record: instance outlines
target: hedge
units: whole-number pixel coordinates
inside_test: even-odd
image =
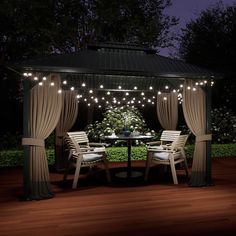
[[[22,166],[23,164],[23,150],[3,150],[1,151],[0,152],[0,167],[5,167]],[[212,158],[219,157],[236,157],[236,144],[212,144]],[[110,161],[126,161],[127,159],[127,147],[108,147],[107,149],[108,157]],[[132,160],[145,160],[146,158],[146,150],[145,146],[135,146],[133,147],[132,148]],[[53,165],[55,161],[54,158],[54,150],[52,149],[47,149],[46,151],[49,165]],[[186,148],[186,155],[188,159],[192,159],[194,149],[194,145],[187,145]]]

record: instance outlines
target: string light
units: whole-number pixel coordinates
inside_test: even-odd
[[[90,94],[94,93],[94,89],[96,92],[96,88],[88,90],[82,90],[82,87],[86,87],[86,84],[83,82],[78,90],[81,92],[75,97],[79,100],[82,96],[86,97],[81,101],[91,105],[92,103],[96,103],[96,106],[100,108],[104,106],[102,105],[112,103],[122,105],[131,105],[129,104],[136,105],[134,104],[144,107],[145,104],[155,104],[155,102],[156,96],[153,95],[154,91],[155,91],[153,86],[149,86],[146,90],[140,92],[142,98],[142,102],[138,100],[138,95],[133,94],[141,90],[135,91],[139,88],[135,85],[132,90],[123,88],[119,84],[118,89],[110,88],[111,90],[106,92],[103,84],[98,85],[98,94],[101,96],[103,92],[105,96],[100,97],[100,104],[99,102],[99,98],[93,96],[85,98]],[[43,81],[47,80],[47,76],[38,76],[38,74],[34,76],[30,73],[25,72],[23,75],[25,77],[31,77],[30,79],[35,82],[39,81],[38,84],[39,86],[43,86]],[[192,91],[196,91],[198,86],[202,86],[207,85],[208,81],[206,80],[200,80],[196,82],[194,87],[187,86],[186,90],[187,89]],[[181,91],[184,87],[182,83],[179,86],[180,89],[172,89],[172,93],[178,93],[178,99],[180,103],[183,101]],[[118,93],[118,98],[113,96],[110,99],[107,95],[113,95],[117,92],[121,94],[119,94]],[[164,89],[166,90],[172,88],[168,85],[165,85]],[[63,80],[62,84],[66,85],[68,84],[67,80]],[[215,81],[210,80],[209,83],[212,87]],[[158,90],[157,95],[162,94],[162,90]],[[75,90],[75,87],[71,86],[69,90]],[[59,89],[58,92],[60,94],[62,93],[62,89]],[[55,85],[53,81],[49,85],[54,86]],[[123,89],[123,96],[121,95],[122,89]],[[162,99],[167,100],[167,96]],[[129,100],[128,96],[132,96]]]

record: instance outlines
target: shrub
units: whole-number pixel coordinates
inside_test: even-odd
[[[232,113],[233,112],[225,107],[221,107],[223,108],[216,108],[211,111],[212,123],[212,124],[213,143],[222,143],[220,144],[229,143],[236,143],[236,116]]]
[[[98,141],[102,135],[110,135],[113,133],[119,134],[122,133],[124,129],[128,129],[130,132],[134,131],[142,133],[150,132],[141,114],[138,110],[137,108],[129,107],[128,106],[116,107],[109,106],[105,111],[103,120],[100,122],[96,121],[94,124],[90,124],[87,128],[86,126],[86,131],[90,140],[94,141]]]

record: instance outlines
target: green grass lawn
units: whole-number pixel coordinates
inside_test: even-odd
[[[0,167],[22,166],[23,164],[23,150],[1,150],[0,153]],[[212,144],[212,158],[219,157],[236,157],[236,144]],[[108,147],[107,149],[108,157],[110,161],[126,161],[127,159],[127,147]],[[145,146],[133,146],[132,149],[132,160],[145,160],[146,158],[146,150]],[[54,163],[54,149],[47,149],[46,151],[49,165],[53,165]],[[193,155],[194,145],[187,145],[186,148],[186,154],[188,159],[191,159]]]

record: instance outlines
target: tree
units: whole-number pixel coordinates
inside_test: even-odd
[[[224,79],[220,81],[216,81],[213,91],[213,106],[218,107],[225,105],[235,110],[234,103],[233,105],[236,88],[235,76],[236,74],[236,31],[236,4],[225,7],[221,1],[202,12],[196,20],[191,20],[186,26],[180,39],[180,49],[179,51],[182,58],[187,62],[208,68],[224,74]]]
[[[166,46],[171,44],[172,36],[168,36],[171,27],[177,24],[177,19],[174,17],[165,16],[162,11],[171,5],[171,0],[149,0],[145,1],[139,0],[112,0],[108,1],[104,0],[19,0],[12,1],[6,0],[1,0],[0,5],[0,86],[10,85],[16,87],[18,78],[19,82],[21,77],[17,74],[9,76],[9,72],[4,67],[8,61],[18,61],[44,55],[55,53],[65,53],[77,51],[85,47],[87,43],[93,43],[99,41],[117,41],[125,43],[138,43],[157,48]],[[15,106],[19,106],[19,94],[15,93],[10,100],[15,102]],[[0,96],[10,98],[5,89]],[[17,115],[13,111],[12,118]],[[13,76],[16,83],[12,83]],[[16,100],[15,95],[18,95]]]
[[[129,42],[145,44],[156,47],[161,47],[170,44],[172,38],[168,36],[171,27],[177,24],[177,19],[174,17],[165,16],[162,11],[171,5],[171,0],[150,0],[144,1],[138,0],[112,0],[108,1],[104,0],[39,0],[35,1],[25,0],[20,0],[12,1],[4,0],[0,2],[0,20],[1,24],[0,41],[1,65],[8,60],[19,60],[23,58],[30,58],[39,55],[77,51],[84,47],[88,43],[99,41],[110,41]]]
[[[216,69],[221,72],[235,72],[236,54],[236,47],[235,43],[236,39],[236,4],[231,6],[225,7],[221,1],[215,5],[204,11],[202,11],[200,15],[195,21],[193,20],[189,22],[184,30],[181,38],[180,53],[181,55],[186,61],[212,69]]]
[[[173,37],[169,33],[171,27],[177,24],[178,20],[174,17],[167,16],[163,14],[163,10],[171,5],[171,1],[155,0],[128,0],[112,1],[100,0],[95,3],[96,11],[95,9],[96,17],[94,27],[97,40],[102,41],[114,41],[130,43],[136,43],[150,46],[155,48],[160,47],[165,47],[171,44]]]

